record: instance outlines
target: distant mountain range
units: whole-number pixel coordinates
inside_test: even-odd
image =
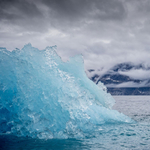
[[[101,71],[99,71],[99,74],[96,70],[92,69],[88,70],[88,75],[91,80],[97,84],[101,81],[107,88],[109,93],[110,93],[113,95],[150,95],[150,67],[143,64],[134,65],[133,63],[122,63],[118,64],[106,71],[105,73],[101,74]]]

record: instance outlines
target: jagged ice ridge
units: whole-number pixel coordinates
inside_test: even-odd
[[[55,51],[56,47],[48,47],[44,50],[39,50],[31,46],[31,44],[26,44],[22,50],[16,49],[11,52],[4,48],[0,48],[0,133],[8,134],[9,133],[19,136],[26,136],[34,138],[83,138],[87,134],[91,134],[99,126],[105,123],[128,122],[132,121],[130,118],[116,111],[111,109],[115,101],[111,95],[107,93],[104,86],[100,83],[98,86],[90,80],[89,80],[84,71],[84,66],[83,59],[81,55],[70,58],[70,60],[66,62],[62,61]]]

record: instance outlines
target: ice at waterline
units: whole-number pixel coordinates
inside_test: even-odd
[[[85,134],[89,134],[95,131],[102,124],[112,123],[133,122],[130,118],[110,108],[114,105],[114,98],[103,89],[103,84],[96,85],[90,80],[89,80],[84,71],[84,66],[83,59],[81,55],[70,58],[68,62],[63,62],[54,49],[57,47],[48,47],[44,50],[39,50],[28,44],[22,50],[16,49],[11,52],[4,48],[0,48],[0,133],[10,133],[19,136],[26,136],[34,138],[84,138]]]

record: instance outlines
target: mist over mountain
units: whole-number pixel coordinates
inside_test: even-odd
[[[124,62],[126,63],[121,63],[116,65],[104,72],[103,69],[103,68],[98,71],[97,71],[93,69],[88,70],[88,72],[87,74],[90,79],[97,84],[101,81],[107,87],[108,91],[109,92],[113,95],[150,95],[150,66],[145,64],[139,63],[141,64],[134,64],[130,62]]]

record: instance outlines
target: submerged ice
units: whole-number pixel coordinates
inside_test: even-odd
[[[96,126],[107,123],[131,122],[130,118],[116,111],[111,109],[115,101],[112,96],[108,94],[101,83],[97,86],[92,81],[88,79],[84,71],[83,59],[81,55],[70,58],[70,60],[66,62],[62,61],[55,51],[56,47],[48,47],[44,50],[39,50],[28,44],[21,50],[17,49],[11,52],[4,48],[0,48],[0,133],[11,133],[18,136],[27,136],[35,138],[57,138],[80,137],[84,137],[85,133],[91,134],[90,133],[94,132]]]

